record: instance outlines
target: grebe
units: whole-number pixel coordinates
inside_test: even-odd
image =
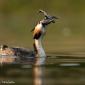
[[[38,22],[38,24],[34,27],[36,28],[32,29],[34,42],[33,47],[34,45],[34,51],[28,51],[27,49],[19,48],[11,48],[11,50],[14,54],[15,55],[20,57],[20,59],[24,60],[22,59],[29,60],[26,58],[29,58],[29,56],[32,58],[36,57],[35,58],[34,62],[35,62],[37,66],[38,64],[41,65],[45,63],[46,55],[42,45],[42,41],[44,34],[45,36],[46,30],[46,26],[51,23],[55,23],[55,19],[59,19],[57,17],[48,15],[45,11],[41,10],[38,11],[41,13],[43,13],[45,18]]]
[[[15,51],[7,46],[8,45],[1,45],[0,54],[3,55],[14,55],[15,53]]]

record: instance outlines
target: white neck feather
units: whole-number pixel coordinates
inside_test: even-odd
[[[46,55],[44,50],[42,46],[42,43],[41,38],[39,39],[35,39],[35,44],[37,51],[37,53],[36,57],[37,57],[36,61],[36,65],[41,65],[45,63]]]

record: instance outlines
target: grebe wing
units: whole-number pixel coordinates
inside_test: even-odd
[[[24,56],[33,57],[34,55],[34,51],[24,48],[18,47],[13,47],[11,48],[15,51],[15,55],[18,56],[23,56],[26,57]]]

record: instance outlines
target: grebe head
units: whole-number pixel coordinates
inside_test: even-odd
[[[46,27],[47,25],[51,23],[55,23],[55,20],[60,18],[57,17],[55,16],[48,15],[47,12],[43,11],[44,10],[39,10],[39,13],[43,13],[44,17],[44,19],[42,19],[42,20],[38,22],[37,27],[40,28]],[[34,27],[31,31],[31,32],[35,30],[35,29]]]
[[[53,23],[55,23],[55,19],[59,19],[57,17],[49,15],[45,12],[46,11],[41,10],[39,12],[44,14],[45,18],[38,22],[38,24],[34,27],[36,28],[32,29],[33,33],[33,38],[36,39],[42,39],[42,37],[45,33],[46,29],[45,28],[48,24]]]
[[[6,45],[1,45],[0,49],[3,50],[4,50],[9,47]]]

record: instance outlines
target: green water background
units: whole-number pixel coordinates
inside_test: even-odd
[[[42,9],[46,11],[52,15],[58,16],[59,17],[59,21],[58,19],[55,24],[52,24],[47,27],[47,33],[44,39],[44,47],[47,52],[60,52],[69,51],[69,52],[73,51],[84,52],[85,50],[85,0],[0,0],[0,44],[6,44],[10,46],[15,46],[31,48],[34,46],[32,46],[33,40],[31,30],[32,29],[33,29],[37,22],[43,18],[43,15],[39,14],[38,11],[40,9]]]
[[[0,44],[6,44],[10,46],[16,46],[29,48],[33,48],[32,43],[33,43],[32,32],[31,34],[31,29],[33,29],[37,22],[43,18],[44,17],[40,14],[38,12],[39,9],[42,9],[53,15],[58,16],[59,18],[55,24],[52,24],[47,27],[47,33],[44,39],[44,42],[43,42],[45,50],[46,50],[47,54],[54,57],[54,53],[58,57],[58,55],[62,55],[59,58],[61,58],[63,54],[65,57],[69,57],[67,56],[72,54],[71,53],[75,52],[76,53],[77,51],[77,56],[81,57],[82,52],[84,57],[85,57],[85,0],[0,0]],[[85,85],[85,68],[81,66],[75,67],[58,67],[57,65],[53,66],[55,65],[51,66],[45,67],[44,77],[45,81],[44,80],[44,85]],[[14,65],[16,66],[4,66],[6,67],[0,66],[0,85],[1,83],[2,85],[1,81],[13,81],[16,83],[10,85],[33,85],[33,75],[32,68],[22,68],[17,66],[19,65]],[[54,63],[53,61],[57,60],[58,61],[57,59],[51,59],[47,61]],[[64,54],[68,54],[66,55],[65,56]]]

